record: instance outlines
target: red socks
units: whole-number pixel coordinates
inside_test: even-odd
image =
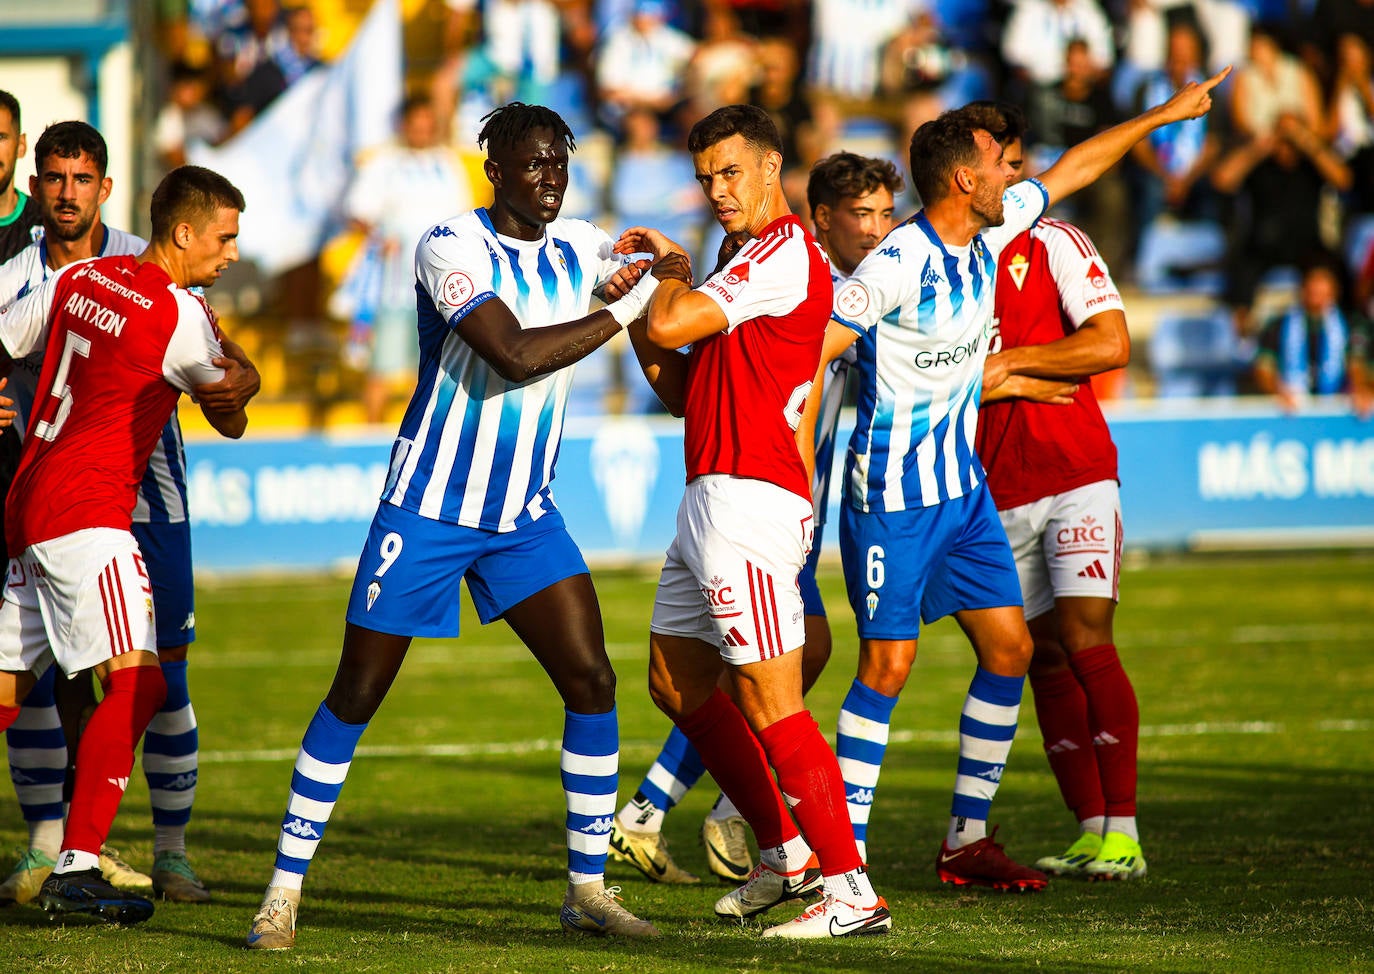
[[[762,747],[741,713],[724,693],[717,689],[704,705],[679,720],[678,727],[697,750],[712,777],[750,825],[761,848],[780,846],[799,834],[775,783]]]
[[[1139,711],[1132,684],[1122,666],[1114,644],[1104,644],[1070,655],[1070,665],[1086,696],[1102,790],[1105,800],[1105,812],[1108,817],[1130,817],[1136,815],[1137,761],[1139,726]]]
[[[843,782],[836,757],[808,710],[803,710],[765,728],[758,736],[772,766],[776,770],[778,784],[807,842],[815,853],[826,876],[838,875],[862,867],[848,815]]]
[[[1090,818],[1104,815],[1106,807],[1093,737],[1090,727],[1088,699],[1073,669],[1065,668],[1042,676],[1032,672],[1030,681],[1045,752],[1060,789],[1064,802],[1080,822]]]
[[[134,762],[134,748],[165,698],[166,686],[159,666],[125,667],[108,675],[103,682],[104,696],[87,723],[78,748],[74,790],[63,843],[64,850],[83,851],[98,855],[123,796]]]

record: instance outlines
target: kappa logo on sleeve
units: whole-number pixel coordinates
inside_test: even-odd
[[[461,307],[475,295],[475,286],[472,280],[466,273],[459,271],[452,271],[444,278],[441,288],[441,294],[445,303],[452,307]]]

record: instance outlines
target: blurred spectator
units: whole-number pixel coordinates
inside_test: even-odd
[[[318,55],[318,33],[314,12],[310,6],[296,6],[288,9],[284,14],[287,27],[288,45],[275,53],[273,59],[282,76],[285,86],[289,87],[310,70],[322,63]]]
[[[167,171],[185,164],[187,146],[191,144],[216,145],[226,134],[226,121],[210,100],[212,79],[209,70],[182,62],[172,64],[167,103],[160,110],[154,129],[154,145],[160,165]]]
[[[1370,48],[1358,34],[1346,33],[1338,37],[1335,50],[1335,72],[1327,102],[1325,136],[1350,167],[1353,179],[1352,208],[1358,212],[1374,212],[1374,77],[1372,71]]]
[[[601,116],[612,129],[618,131],[624,114],[632,108],[643,108],[653,112],[664,122],[672,121],[684,98],[683,79],[685,70],[695,51],[695,42],[689,35],[667,24],[664,0],[636,0],[629,22],[612,28],[604,38],[595,63]]]
[[[1051,85],[1061,81],[1065,70],[1067,48],[1071,40],[1079,39],[1086,43],[1092,62],[1105,72],[1113,66],[1115,49],[1111,25],[1097,0],[1021,0],[1013,8],[1003,33],[1002,54],[1016,81],[1024,86]]]
[[[1319,132],[1325,128],[1318,83],[1311,71],[1296,57],[1284,51],[1273,27],[1256,24],[1251,31],[1248,62],[1237,69],[1233,78],[1230,99],[1232,124],[1237,135],[1244,139],[1272,135],[1280,115],[1292,115],[1307,129]]]
[[[746,102],[757,70],[754,38],[742,32],[738,15],[729,5],[717,2],[707,5],[704,14],[703,36],[688,67],[686,93],[689,104],[688,112],[692,118],[699,118],[724,105]]]
[[[1313,255],[1304,261],[1297,303],[1267,322],[1259,333],[1253,376],[1260,391],[1276,396],[1284,411],[1295,412],[1309,395],[1329,395],[1348,391],[1357,415],[1369,417],[1374,400],[1369,383],[1369,360],[1371,349],[1371,324],[1359,313],[1342,309],[1341,265],[1335,255]]]
[[[945,88],[954,77],[966,70],[968,62],[966,55],[948,44],[934,15],[929,10],[915,9],[905,26],[887,45],[883,53],[881,72],[882,89],[887,98],[900,100],[903,105],[899,144],[904,144],[921,124],[936,117],[947,108],[958,106],[947,101]],[[954,95],[959,105],[972,100],[976,95],[962,90]]]
[[[1065,150],[1113,125],[1117,120],[1104,67],[1094,61],[1088,44],[1082,38],[1073,38],[1064,48],[1065,69],[1061,81],[1033,88],[1028,113],[1029,171],[1042,172],[1054,163]],[[1056,206],[1056,216],[1078,223],[1094,241],[1109,266],[1125,269],[1131,248],[1129,200],[1122,168],[1116,166],[1072,198]]]
[[[414,382],[418,351],[415,339],[414,251],[420,238],[434,224],[473,206],[472,189],[463,165],[452,150],[439,142],[438,122],[433,105],[426,96],[410,96],[400,110],[398,142],[381,148],[362,161],[345,201],[345,213],[366,236],[365,247],[340,292],[352,299],[343,306],[333,301],[331,310],[352,317],[351,347],[367,349],[363,405],[368,422],[382,422],[393,387]]]
[[[1207,116],[1157,129],[1132,149],[1132,158],[1138,169],[1138,190],[1135,195],[1137,231],[1165,212],[1183,220],[1215,219],[1218,214],[1210,183],[1204,178],[1220,154],[1222,142],[1213,131]],[[1165,66],[1162,71],[1151,73],[1141,84],[1136,101],[1136,111],[1140,112],[1163,103],[1182,86],[1206,79],[1202,39],[1196,28],[1187,22],[1179,22],[1169,30]]]
[[[1227,65],[1240,65],[1246,61],[1250,16],[1245,6],[1236,0],[1129,0],[1126,22],[1126,41],[1122,55],[1123,61],[1142,74],[1164,70],[1167,53],[1167,35],[1175,26],[1186,23],[1195,27],[1204,41],[1203,48],[1208,53],[1203,65],[1208,75]]]
[[[220,44],[221,72],[229,72],[231,80],[223,91],[227,105],[229,134],[239,132],[292,84],[320,62],[316,52],[316,26],[313,11],[307,6],[294,6],[284,12],[276,0],[247,0],[245,7],[247,21],[222,35]]]
[[[445,45],[451,57],[480,44],[482,54],[496,74],[487,80],[492,87],[491,100],[496,105],[512,100],[543,103],[545,89],[554,83],[561,70],[559,4],[550,0],[444,0],[449,16],[445,37]]]
[[[1360,37],[1370,49],[1374,49],[1374,0],[1317,0],[1311,16],[1311,33],[1319,49],[1328,52],[1334,51],[1339,37],[1343,34],[1353,34]]]
[[[764,37],[757,44],[758,77],[756,85],[749,93],[748,102],[767,111],[777,127],[782,148],[785,192],[795,212],[805,214],[805,187],[811,166],[820,156],[820,139],[810,104],[799,87],[799,59],[794,45],[784,37]]]
[[[1250,329],[1250,311],[1258,286],[1269,271],[1278,266],[1296,265],[1303,256],[1322,248],[1320,218],[1323,194],[1328,185],[1343,192],[1351,186],[1350,170],[1328,143],[1295,114],[1287,113],[1279,115],[1272,134],[1254,137],[1224,155],[1212,171],[1213,186],[1223,194],[1234,194],[1234,215],[1230,226],[1231,240],[1225,260],[1225,301],[1233,310],[1238,331],[1245,335]]]
[[[244,83],[254,71],[290,45],[289,32],[278,0],[244,0],[241,6],[225,11],[222,29],[212,36],[218,61],[220,85],[228,90]]]
[[[822,148],[836,145],[845,121],[857,117],[878,117],[894,125],[901,121],[899,108],[878,97],[881,65],[885,48],[908,24],[910,19],[929,6],[927,0],[814,0],[812,7],[813,36],[808,74],[816,123]]]

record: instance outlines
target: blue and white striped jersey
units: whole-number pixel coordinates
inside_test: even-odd
[[[982,482],[984,472],[973,448],[983,368],[992,327],[995,272],[1001,249],[1043,214],[1049,199],[1043,186],[1034,179],[1008,188],[1003,196],[1005,223],[983,231],[964,247],[942,243],[922,211],[890,232],[881,245],[866,256],[848,282],[837,290],[833,318],[860,334],[855,345],[860,386],[856,424],[846,461],[846,499],[857,510],[883,512],[930,506],[966,495]]]
[[[574,369],[570,367],[520,383],[506,381],[457,335],[452,326],[487,300],[502,299],[525,329],[578,319],[588,314],[591,293],[623,265],[608,234],[584,220],[558,219],[548,225],[542,240],[523,241],[496,234],[486,210],[478,208],[435,226],[419,242],[415,256],[420,361],[418,382],[394,445],[382,501],[432,519],[503,533],[535,520],[554,507],[550,488]]]
[[[179,422],[175,411],[163,430],[143,476],[132,518],[135,523],[177,523],[187,520],[186,466]],[[41,238],[0,267],[0,307],[6,306],[37,288],[51,275],[45,243]],[[15,427],[23,436],[32,407],[43,358],[41,349],[15,363],[5,393],[15,400]],[[107,226],[104,240],[96,257],[136,255],[146,250],[147,244],[141,237]]]

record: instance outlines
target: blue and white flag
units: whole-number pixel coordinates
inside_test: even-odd
[[[343,225],[339,208],[355,169],[359,152],[393,137],[395,113],[403,97],[401,24],[398,0],[377,0],[342,58],[332,64],[313,69],[289,88],[244,130],[219,148],[192,148],[189,161],[224,175],[243,192],[247,205],[238,240],[241,258],[254,261],[265,276],[283,272],[318,254],[326,240]]]

